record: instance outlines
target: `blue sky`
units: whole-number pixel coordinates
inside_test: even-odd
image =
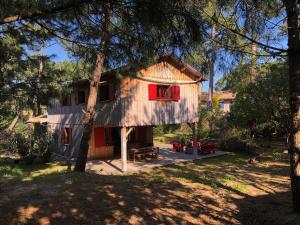
[[[45,54],[49,56],[52,55],[52,60],[56,62],[67,61],[73,60],[72,59],[64,48],[59,42],[54,41],[50,43],[49,43],[47,48],[45,50]],[[216,69],[218,68],[215,68],[215,72],[214,83],[215,83],[226,73],[222,68]],[[274,46],[285,48],[287,47],[287,40],[285,39],[283,39]],[[204,82],[203,83],[202,90],[205,91],[209,90],[208,89],[208,81]]]
[[[51,55],[55,56],[51,59],[56,62],[67,61],[72,60],[71,57],[68,56],[68,53],[67,53],[62,45],[56,42],[53,42],[48,45],[48,46],[50,46],[45,49],[45,54],[47,55]]]

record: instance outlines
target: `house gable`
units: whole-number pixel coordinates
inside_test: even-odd
[[[139,71],[140,76],[150,78],[154,78],[159,80],[174,81],[194,81],[200,78],[198,78],[192,75],[185,73],[184,68],[179,69],[181,68],[176,67],[168,62],[163,61],[152,65],[146,68]]]

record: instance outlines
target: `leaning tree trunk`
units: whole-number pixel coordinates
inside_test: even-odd
[[[290,96],[291,118],[291,122],[290,149],[290,170],[291,186],[293,198],[293,207],[296,212],[300,212],[300,47],[299,30],[299,26],[298,22],[299,12],[297,6],[298,0],[291,0],[287,1],[283,1],[285,5],[287,14],[288,32],[288,48],[289,80]]]
[[[107,8],[104,6],[103,19],[103,27],[100,48],[98,52],[94,70],[90,81],[89,98],[88,96],[87,108],[83,120],[83,132],[81,140],[80,147],[77,158],[75,166],[74,171],[80,172],[84,172],[85,170],[89,145],[89,140],[90,140],[93,128],[95,113],[96,101],[97,103],[98,88],[100,80],[104,62],[106,54],[106,51],[108,43],[108,24],[109,20]]]

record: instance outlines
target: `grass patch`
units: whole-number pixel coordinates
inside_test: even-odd
[[[17,164],[11,161],[9,161],[5,159],[0,159],[0,179],[19,180],[23,181],[27,181],[47,175],[63,173],[67,171],[67,165],[60,163],[35,164],[29,165],[21,163]]]
[[[181,133],[167,133],[162,135],[156,136],[154,137],[154,141],[166,144],[170,144],[171,142],[175,140],[179,140],[181,139],[183,134]]]

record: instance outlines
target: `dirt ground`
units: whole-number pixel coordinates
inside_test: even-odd
[[[0,188],[0,224],[6,225],[13,224],[214,224],[260,224],[265,225],[300,224],[300,216],[293,213],[291,203],[289,172],[287,157],[282,153],[272,153],[255,164],[248,164],[249,157],[239,154],[235,154],[173,165],[154,169],[150,172],[124,176],[120,175],[111,176],[99,175],[91,173],[87,174],[69,173],[63,169],[49,168],[27,170],[26,174],[18,175],[18,170],[14,168],[15,173],[2,173]],[[5,169],[10,170],[11,166]]]

